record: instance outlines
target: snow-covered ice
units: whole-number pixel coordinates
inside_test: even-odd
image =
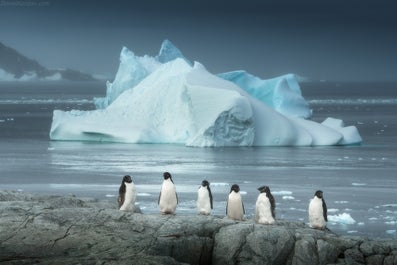
[[[361,143],[361,138],[355,126],[344,127],[343,121],[329,117],[322,124],[307,119],[311,114],[308,104],[302,96],[296,77],[291,74],[268,80],[262,80],[243,71],[215,75],[207,71],[203,65],[197,62],[191,63],[185,59],[180,51],[168,41],[164,41],[158,56],[153,57],[147,56],[139,57],[125,47],[121,50],[119,70],[113,83],[107,83],[107,92],[105,98],[95,100],[98,109],[91,111],[66,111],[54,110],[50,136],[51,140],[71,140],[140,143],[169,143],[200,147],[235,146],[299,146],[344,145]]]

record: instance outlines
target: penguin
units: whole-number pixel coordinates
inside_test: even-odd
[[[226,213],[227,217],[231,219],[236,220],[242,221],[245,213],[244,205],[243,204],[239,186],[237,184],[233,184],[229,193],[228,198],[226,209]]]
[[[309,222],[311,227],[317,229],[325,229],[326,225],[327,220],[328,222],[327,215],[327,207],[325,201],[323,197],[323,191],[319,190],[315,192],[315,196],[314,197],[310,202],[308,212],[309,210]]]
[[[119,191],[118,204],[119,210],[124,211],[134,211],[135,202],[136,198],[136,189],[131,177],[132,176],[126,175],[123,178]]]
[[[178,197],[177,195],[175,186],[173,182],[171,174],[168,172],[164,172],[163,175],[164,178],[161,189],[158,199],[158,204],[160,208],[161,213],[164,214],[174,214],[178,203]]]
[[[198,214],[207,215],[211,214],[211,209],[213,209],[213,200],[209,182],[207,180],[203,180],[200,187],[199,186],[198,193],[197,206]]]
[[[272,195],[268,186],[262,186],[257,189],[261,192],[259,193],[256,203],[255,214],[255,221],[256,223],[265,224],[273,224],[275,221],[275,201],[273,196]]]

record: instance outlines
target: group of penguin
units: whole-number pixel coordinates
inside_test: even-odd
[[[257,198],[255,210],[255,222],[259,224],[271,224],[275,223],[275,200],[268,186],[262,186],[258,188],[260,193]],[[175,214],[176,209],[178,202],[178,198],[171,174],[167,171],[162,174],[164,178],[158,200],[159,209],[162,214]],[[309,204],[309,222],[311,227],[317,229],[325,229],[327,221],[327,208],[322,191],[318,190]],[[123,177],[119,191],[118,204],[119,210],[126,211],[133,211],[136,197],[136,190],[133,182],[131,176],[127,175]],[[242,221],[245,213],[244,206],[238,184],[233,184],[231,188],[228,198],[226,209],[226,214],[228,218],[238,221]],[[204,215],[209,215],[213,207],[213,202],[210,184],[207,180],[203,180],[198,190],[197,207],[198,213]]]

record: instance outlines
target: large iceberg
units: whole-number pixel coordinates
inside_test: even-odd
[[[203,147],[212,146],[304,146],[354,144],[361,142],[361,138],[355,126],[345,127],[342,120],[330,119],[320,123],[305,119],[311,116],[311,110],[302,96],[299,85],[294,75],[287,75],[269,80],[262,80],[243,71],[214,75],[207,71],[203,65],[197,62],[191,63],[185,59],[180,51],[168,41],[164,41],[158,56],[152,57],[148,56],[138,57],[126,48],[122,48],[119,70],[113,83],[108,85],[106,97],[96,101],[99,109],[90,111],[54,111],[50,135],[51,140],[68,140],[101,141],[136,143],[172,143]]]

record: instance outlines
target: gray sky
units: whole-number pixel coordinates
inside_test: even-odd
[[[156,0],[134,1],[125,1],[17,0],[0,0],[0,41],[39,61],[43,65],[50,68],[67,67],[91,73],[106,74],[112,76],[117,72],[121,47],[126,46],[138,55],[156,55],[163,39],[168,39],[176,45],[189,60],[201,62],[213,73],[244,69],[263,78],[268,78],[291,72],[313,79],[340,80],[397,80],[397,5],[392,1],[305,0],[271,1],[267,0],[225,1],[190,1],[186,0],[168,1]]]

